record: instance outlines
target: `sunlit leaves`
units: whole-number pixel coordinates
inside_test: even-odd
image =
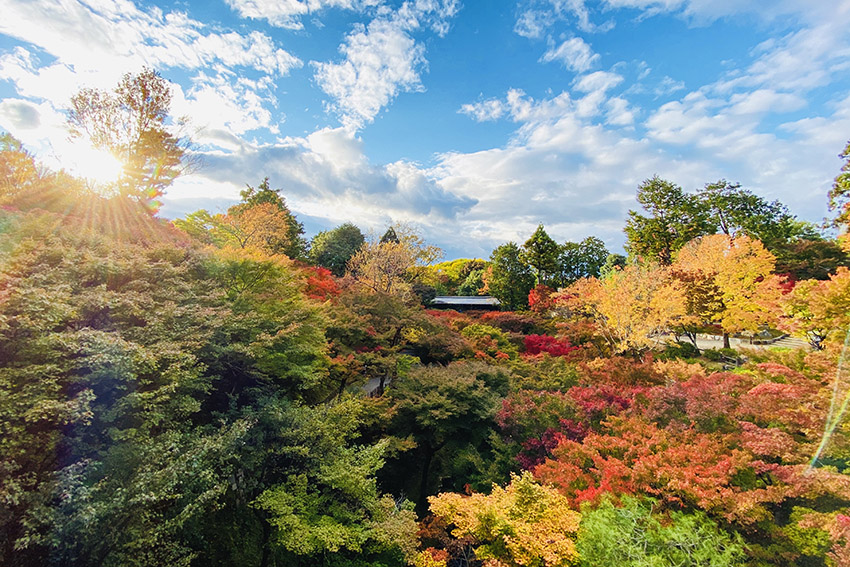
[[[587,314],[595,321],[614,352],[641,351],[655,344],[652,335],[666,329],[685,316],[685,297],[681,289],[669,277],[666,269],[650,265],[644,266],[631,265],[621,270],[615,270],[603,279],[592,278],[579,280],[562,293],[559,300],[567,307]]]
[[[510,484],[504,488],[495,485],[489,495],[476,493],[465,495],[448,493],[429,498],[431,512],[453,525],[452,534],[456,537],[473,536],[475,543],[475,554],[478,559],[488,561],[488,565],[503,567],[564,567],[578,563],[578,557],[574,541],[581,516],[571,508],[567,499],[551,488],[539,485],[530,474],[525,473],[521,476],[513,476]]]

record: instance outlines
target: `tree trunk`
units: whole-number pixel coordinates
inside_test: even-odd
[[[730,339],[729,333],[724,332],[723,335],[723,348],[731,348]]]
[[[416,506],[417,512],[420,516],[424,516],[427,511],[427,484],[434,451],[429,445],[424,445],[425,454],[420,481],[419,493]]]
[[[262,528],[262,553],[260,567],[269,567],[270,555],[270,547],[271,527],[269,523],[265,518],[261,516],[260,520]]]

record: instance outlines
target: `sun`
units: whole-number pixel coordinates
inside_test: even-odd
[[[111,153],[105,150],[96,148],[90,145],[81,143],[73,145],[71,152],[66,156],[68,169],[74,174],[87,180],[97,185],[106,186],[116,182],[123,173],[124,164]]]

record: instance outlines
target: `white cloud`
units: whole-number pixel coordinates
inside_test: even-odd
[[[315,77],[321,89],[335,100],[329,107],[338,114],[346,127],[357,129],[374,120],[381,109],[389,104],[399,93],[423,90],[419,71],[427,64],[424,45],[415,40],[412,33],[426,25],[441,35],[447,31],[447,19],[455,15],[459,6],[455,0],[417,0],[413,2],[406,2],[395,12],[376,18],[366,26],[359,25],[349,34],[339,49],[344,58],[338,63],[312,62],[316,69]]]
[[[780,93],[767,89],[759,89],[751,92],[736,94],[730,98],[731,107],[729,111],[733,114],[743,114],[782,113],[797,110],[806,106],[806,101],[800,96],[789,93]]]
[[[611,125],[618,126],[628,126],[633,124],[635,120],[635,112],[630,106],[627,100],[619,97],[616,97],[608,100],[606,104],[607,108],[606,122]]]
[[[719,19],[746,16],[751,17],[763,22],[772,22],[781,18],[791,17],[809,24],[828,19],[833,12],[841,9],[845,0],[838,0],[838,2],[820,2],[808,0],[772,0],[768,2],[761,0],[603,0],[606,9],[635,9],[643,11],[643,17],[649,17],[661,13],[672,13],[680,15],[697,25],[706,25]]]
[[[243,144],[234,151],[210,151],[203,154],[204,169],[190,176],[179,179],[166,195],[166,201],[171,204],[188,199],[219,199],[229,197],[236,201],[240,188],[268,174],[272,186],[283,188],[283,193],[294,212],[339,222],[357,220],[358,224],[377,227],[391,220],[405,220],[435,226],[456,218],[476,203],[472,198],[455,194],[443,188],[428,171],[409,161],[398,161],[382,166],[372,165],[363,153],[362,141],[348,129],[319,129],[304,138],[287,138],[275,144]],[[208,193],[207,182],[213,184],[214,191]]]
[[[373,120],[382,108],[391,102],[399,93],[422,89],[418,68],[425,64],[424,48],[394,22],[383,20],[375,20],[366,28],[360,28],[351,33],[340,49],[345,58],[341,63],[316,63],[316,78],[320,87],[336,101],[332,108],[339,113],[343,122],[347,126],[358,128]]]
[[[490,121],[499,119],[505,114],[506,110],[505,104],[501,100],[495,99],[491,99],[469,104],[463,104],[459,112],[470,116],[478,122]]]
[[[329,8],[334,8],[359,11],[380,5],[382,0],[226,0],[227,4],[243,18],[258,19],[265,19],[272,25],[288,29],[303,29],[302,18]]]
[[[579,30],[589,33],[610,31],[614,26],[614,22],[609,20],[599,24],[594,23],[591,18],[591,12],[585,0],[525,0],[517,18],[514,28],[514,32],[521,36],[533,39],[543,37],[546,31],[557,22],[566,21]]]
[[[272,92],[273,83],[267,79],[252,81],[245,78],[234,77],[228,73],[220,73],[211,77],[203,72],[194,77],[192,86],[184,93],[183,89],[175,84],[173,90],[172,113],[176,116],[192,116],[192,123],[202,126],[203,130],[219,130],[229,132],[233,135],[241,135],[248,131],[264,127],[277,132],[277,126],[268,107],[273,99]],[[275,113],[277,122],[281,122],[284,118],[281,114]]]
[[[584,72],[590,69],[600,58],[582,38],[575,37],[565,41],[556,47],[552,47],[542,56],[541,61],[546,62],[559,61],[563,66],[576,72]]]
[[[618,85],[623,82],[623,77],[616,73],[604,71],[599,71],[581,76],[576,81],[574,87],[577,90],[583,92],[591,92],[598,91],[605,92]]]
[[[193,69],[216,64],[247,67],[267,74],[283,75],[302,64],[299,59],[277,46],[269,36],[257,31],[248,34],[207,32],[204,25],[180,12],[165,13],[158,8],[140,9],[130,0],[102,0],[87,2],[71,0],[58,4],[44,0],[10,0],[4,3],[4,16],[0,22],[0,32],[37,46],[57,58],[58,63],[71,67],[76,73],[97,72],[110,77],[104,81],[111,84],[127,69],[134,69],[146,64],[156,67],[178,67]]]
[[[273,89],[275,79],[303,65],[299,59],[278,46],[272,38],[258,30],[242,33],[213,29],[181,12],[167,12],[155,7],[140,7],[128,0],[69,0],[59,3],[42,0],[10,0],[4,4],[3,17],[0,21],[0,32],[30,44],[0,56],[0,78],[11,81],[20,96],[49,102],[55,115],[67,107],[71,95],[85,86],[111,90],[124,73],[137,71],[144,65],[159,69],[180,68],[195,73],[187,90],[173,83],[172,115],[187,116],[200,131],[197,137],[200,143],[235,145],[227,137],[263,127],[275,133],[282,114],[273,121],[271,109],[277,104]],[[68,135],[58,124],[54,136],[63,138]],[[43,142],[37,149],[46,149]]]
[[[521,36],[531,39],[535,39],[543,37],[545,31],[551,24],[551,20],[549,16],[546,12],[538,10],[525,10],[518,18],[514,27],[514,32]]]

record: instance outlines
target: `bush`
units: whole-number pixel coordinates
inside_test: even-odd
[[[477,358],[483,355],[498,358],[515,358],[518,353],[516,346],[512,344],[506,334],[497,328],[481,324],[472,324],[462,329],[461,334],[471,345]]]
[[[702,356],[710,361],[719,362],[729,359],[733,359],[737,360],[739,356],[738,352],[734,349],[730,348],[721,348],[719,349],[706,349],[702,351]]]
[[[621,498],[622,506],[617,508],[607,499],[597,509],[591,510],[589,506],[583,507],[577,545],[582,566],[616,565],[620,567],[643,567],[653,565],[669,565],[703,567],[722,567],[739,565],[745,556],[745,548],[737,534],[730,534],[721,529],[709,516],[700,511],[689,513],[678,511],[659,513],[654,511],[655,501],[648,499],[641,499],[625,496]]]
[[[690,343],[677,343],[673,344],[668,344],[659,357],[661,360],[666,360],[692,358],[698,357],[700,353],[699,349]]]
[[[546,353],[552,356],[566,356],[579,348],[562,339],[558,339],[545,335],[540,335],[532,334],[526,336],[524,339],[525,352],[530,355],[537,355],[542,353]]]

